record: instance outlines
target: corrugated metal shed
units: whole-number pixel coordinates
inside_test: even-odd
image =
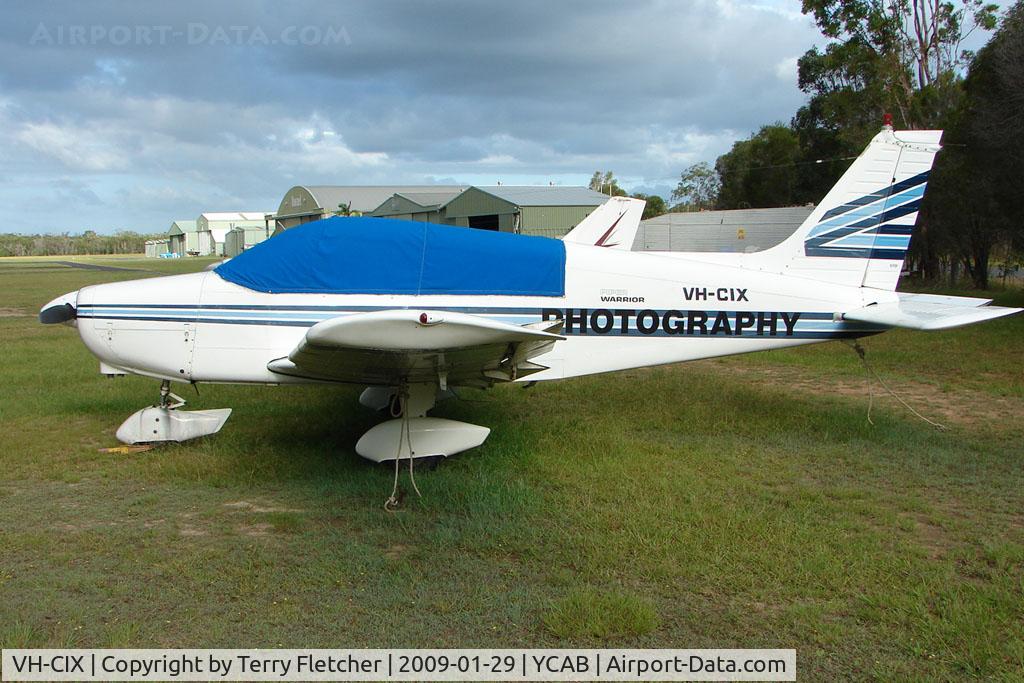
[[[236,256],[243,251],[266,239],[266,228],[262,227],[236,227],[227,232],[224,242],[223,255],[230,257]]]
[[[638,251],[733,252],[751,252],[760,251],[777,245],[794,232],[810,214],[814,207],[809,205],[798,207],[671,213],[642,221],[632,250]]]
[[[145,256],[151,258],[156,258],[169,251],[169,241],[168,237],[163,239],[153,240],[147,240],[145,243]]]

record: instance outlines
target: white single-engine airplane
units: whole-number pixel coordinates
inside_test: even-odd
[[[170,381],[269,384],[331,382],[363,385],[362,404],[391,411],[392,419],[370,429],[356,444],[358,454],[375,461],[447,456],[482,444],[490,429],[425,415],[452,387],[487,387],[500,382],[542,381],[871,335],[895,327],[933,331],[984,321],[1022,310],[990,306],[986,299],[896,293],[895,289],[942,131],[894,131],[886,125],[796,232],[778,246],[755,254],[630,252],[643,202],[613,198],[561,240],[375,218],[331,218],[291,229],[206,272],[85,287],[52,301],[40,313],[41,322],[75,324],[85,344],[100,360],[103,374],[135,373],[161,380],[161,402],[132,415],[116,433],[124,443],[179,441],[218,432],[231,410],[185,411],[170,390]]]

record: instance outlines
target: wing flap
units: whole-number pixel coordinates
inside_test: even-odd
[[[901,294],[897,302],[874,304],[844,313],[842,317],[846,320],[920,330],[937,330],[954,328],[981,322],[1017,313],[1024,309],[994,306],[987,305],[990,300],[976,298],[911,294]]]

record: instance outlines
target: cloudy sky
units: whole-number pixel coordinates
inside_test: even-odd
[[[411,184],[424,183],[585,184],[595,169],[613,169],[624,188],[668,195],[683,167],[715,157],[765,122],[788,120],[804,99],[796,87],[796,58],[822,38],[794,0],[664,0],[371,3],[297,2],[55,2],[6,0],[0,8],[0,192],[5,232],[112,230],[165,231],[172,219],[194,217],[202,211],[273,211],[288,188],[297,184]]]

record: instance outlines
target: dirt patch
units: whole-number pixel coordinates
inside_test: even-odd
[[[29,315],[25,310],[20,308],[4,307],[0,307],[0,318],[15,317],[26,317]]]
[[[384,553],[384,556],[389,559],[396,560],[408,554],[409,548],[408,546],[401,544],[394,544],[387,549]]]
[[[945,557],[946,553],[953,546],[945,529],[923,515],[917,514],[912,517],[915,522],[915,528],[917,541],[928,553],[931,559],[936,560]]]
[[[277,507],[270,505],[264,505],[248,501],[243,500],[239,501],[224,503],[224,507],[230,508],[239,512],[266,513],[301,513],[306,511],[301,509],[281,507]]]
[[[254,524],[249,524],[239,525],[235,527],[236,532],[251,537],[262,537],[270,535],[274,530],[274,526],[269,523],[256,523]]]
[[[908,404],[927,418],[944,424],[970,426],[991,424],[994,415],[1017,415],[1024,409],[1024,401],[1011,397],[1001,397],[961,387],[953,391],[945,391],[931,384],[904,379],[888,379],[883,377],[887,385]],[[792,367],[754,367],[710,361],[693,364],[702,366],[708,371],[755,380],[766,380],[771,387],[792,393],[837,396],[871,401],[874,409],[909,412],[871,376],[859,380],[813,375]]]

